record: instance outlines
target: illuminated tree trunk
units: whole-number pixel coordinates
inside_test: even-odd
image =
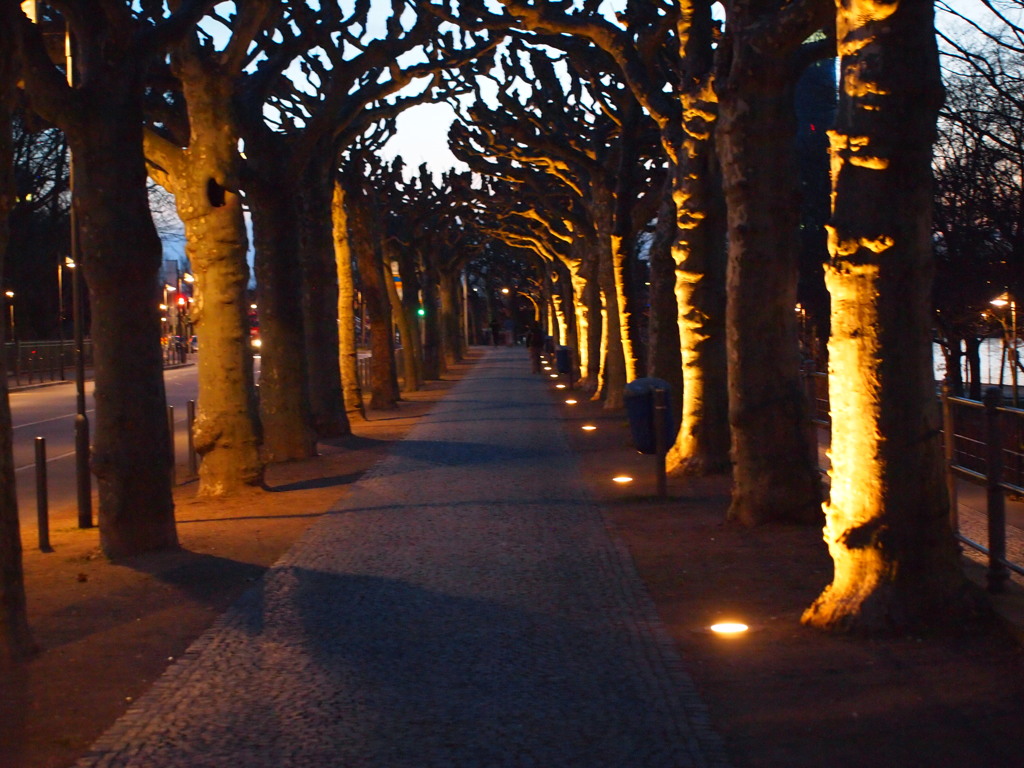
[[[679,148],[673,176],[673,197],[675,204],[676,238],[671,248],[675,267],[675,297],[682,368],[682,406],[680,428],[668,458],[668,467],[679,473],[701,475],[727,471],[730,465],[729,395],[726,352],[725,237],[725,213],[711,133],[711,120],[689,117],[691,122],[701,119],[701,126],[687,125],[687,141]],[[709,92],[693,99],[705,114],[713,114],[713,95]]]
[[[585,389],[593,394],[601,390],[604,367],[604,341],[606,324],[601,292],[594,265],[589,265],[582,294],[583,313],[586,325],[587,373]]]
[[[768,20],[747,8],[729,19],[733,37],[717,75],[719,114],[717,133],[728,210],[727,329],[730,426],[732,431],[733,489],[729,518],[751,525],[772,522],[813,522],[820,519],[821,492],[812,439],[812,427],[801,382],[797,324],[795,312],[799,247],[799,203],[794,145],[795,119],[793,108],[795,68],[790,55],[770,55],[746,40],[745,34]]]
[[[595,201],[593,215],[598,224],[597,238],[593,243],[596,253],[598,278],[604,311],[603,340],[603,351],[601,373],[602,382],[598,392],[603,399],[605,410],[617,410],[624,406],[624,388],[627,381],[627,371],[624,341],[629,331],[625,331],[620,309],[624,304],[625,288],[618,259],[613,251],[611,234],[607,227],[611,220],[610,200],[600,199]]]
[[[338,286],[331,227],[332,171],[333,163],[322,161],[334,155],[326,149],[314,153],[301,184],[301,250],[303,326],[305,335],[307,376],[314,429],[319,438],[339,437],[352,433],[345,409],[338,355],[339,345]]]
[[[410,313],[400,297],[394,280],[391,266],[393,259],[390,253],[392,246],[387,240],[382,246],[385,256],[382,266],[383,270],[382,281],[388,296],[394,322],[398,329],[402,342],[401,352],[403,367],[402,392],[412,392],[420,388],[416,376],[415,344],[413,340],[415,332],[416,317]]]
[[[276,462],[312,457],[316,451],[316,439],[309,397],[305,357],[305,341],[298,225],[299,218],[298,196],[283,160],[287,151],[272,140],[259,150],[258,164],[246,189],[252,212],[261,337],[260,416],[264,432],[263,450],[266,461]],[[256,142],[247,140],[247,153],[251,161],[257,159]]]
[[[837,4],[837,32],[843,77],[836,128],[831,133],[833,200],[826,281],[832,299],[829,380],[832,421],[831,497],[826,506],[825,538],[834,562],[833,582],[803,616],[806,623],[827,629],[873,633],[902,632],[963,622],[971,606],[949,522],[940,445],[940,423],[932,371],[929,314],[932,267],[931,216],[931,146],[942,97],[931,0],[903,0],[882,4],[868,0],[843,0]]]
[[[21,659],[31,654],[35,648],[27,619],[26,600],[12,442],[13,435],[8,394],[8,378],[5,366],[5,355],[0,355],[0,670],[7,659]],[[0,13],[0,283],[2,279],[9,238],[9,214],[14,202],[13,155],[11,121],[15,95],[13,25],[10,19],[11,7],[5,7]],[[6,324],[0,322],[0,349],[5,341]]]
[[[346,413],[350,421],[357,416],[365,419],[360,384],[358,378],[358,355],[355,325],[356,292],[353,270],[353,257],[350,245],[344,188],[336,179],[333,186],[332,209],[332,226],[335,260],[338,284],[338,306],[339,366]]]
[[[370,347],[371,355],[369,388],[370,392],[369,408],[377,410],[391,410],[396,408],[399,397],[395,371],[391,308],[383,278],[382,262],[377,246],[379,227],[374,226],[372,209],[357,173],[350,169],[343,176],[348,217],[350,245],[356,256],[356,262],[370,327]]]
[[[194,429],[194,444],[202,460],[199,469],[199,495],[208,497],[229,494],[261,483],[264,468],[259,455],[259,429],[246,305],[249,268],[246,258],[248,242],[238,187],[238,133],[224,116],[229,110],[233,81],[221,70],[189,56],[181,56],[176,69],[188,103],[189,127],[188,148],[182,149],[148,131],[145,146],[151,176],[175,195],[176,206],[185,228],[187,256],[196,278],[196,298],[192,316],[204,351],[198,358],[198,411]]]

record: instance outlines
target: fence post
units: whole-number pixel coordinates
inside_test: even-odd
[[[1005,565],[1006,551],[1006,530],[1005,495],[1001,486],[1002,478],[1002,440],[999,409],[1002,405],[1003,395],[1000,387],[990,387],[985,391],[983,400],[985,408],[985,438],[987,450],[987,503],[989,566],[987,576],[987,587],[990,592],[997,593],[1004,591],[1009,574]]]
[[[197,473],[198,469],[197,455],[195,450],[194,437],[193,431],[196,418],[196,404],[194,400],[189,400],[187,403],[187,438],[188,468],[190,476],[194,477]]]
[[[167,417],[169,433],[170,469],[170,479],[172,488],[176,485],[176,453],[174,427],[174,407],[171,405],[167,405]]]
[[[38,544],[40,552],[52,552],[49,536],[48,501],[46,455],[45,438],[37,435],[35,443],[36,483],[37,507]]]
[[[950,390],[948,383],[944,382],[941,387],[941,397],[943,428],[943,443],[945,466],[945,477],[950,509],[949,514],[950,526],[955,536],[959,533],[958,496],[955,475],[952,468],[955,462],[955,425],[953,415],[953,407],[949,400]]]

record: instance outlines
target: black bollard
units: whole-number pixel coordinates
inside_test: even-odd
[[[194,428],[196,417],[196,404],[194,400],[189,400],[187,403],[187,445],[188,467],[190,477],[196,477],[198,470],[198,463],[194,440]]]
[[[174,407],[168,404],[167,409],[167,415],[169,435],[170,471],[170,480],[173,488],[176,484],[176,453],[174,427]]]
[[[49,536],[48,500],[46,454],[45,437],[36,436],[35,443],[36,479],[38,543],[40,552],[52,552]]]

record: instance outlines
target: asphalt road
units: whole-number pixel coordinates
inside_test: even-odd
[[[69,382],[22,389],[10,393],[13,428],[13,444],[20,519],[23,527],[23,538],[27,545],[35,541],[37,511],[35,438],[44,437],[46,445],[46,462],[51,530],[76,524],[77,514],[75,483],[74,427],[76,409],[76,389],[74,383]],[[197,398],[196,365],[190,364],[184,367],[168,369],[164,375],[168,404],[174,407],[175,443],[180,483],[186,479],[181,470],[187,463],[186,403]],[[94,428],[93,382],[86,381],[87,416],[90,420],[90,428]]]

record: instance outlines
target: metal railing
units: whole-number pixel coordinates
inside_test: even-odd
[[[75,377],[75,350],[73,341],[30,341],[6,342],[3,347],[4,362],[11,384],[17,386],[66,381]],[[176,344],[170,341],[164,341],[161,346],[164,366],[171,366],[188,362],[196,352],[186,344]],[[93,348],[91,340],[86,339],[83,344],[84,366],[91,369],[93,365]]]
[[[74,374],[75,356],[74,341],[67,341],[29,341],[7,342],[3,345],[4,360],[8,374],[15,386],[53,381],[62,381]],[[92,344],[90,340],[85,340],[83,348],[87,367],[92,365]]]
[[[984,555],[988,562],[987,583],[990,591],[1001,592],[1011,572],[1024,577],[1024,564],[1012,562],[1007,555],[1006,501],[1008,496],[1024,497],[1024,410],[1003,405],[1003,390],[995,386],[988,388],[984,402],[949,395],[944,386],[940,398],[943,417],[943,445],[945,456],[947,485],[950,501],[951,525],[959,541]],[[987,545],[964,534],[961,529],[957,489],[957,479],[986,488],[985,522]],[[824,428],[831,427],[827,373],[806,369],[803,373],[805,390],[813,423]]]
[[[1007,557],[1006,499],[1010,493],[1024,498],[1024,410],[1003,405],[1003,393],[999,387],[989,387],[982,402],[943,394],[944,434],[952,437],[944,442],[954,528],[960,541],[988,556],[987,584],[990,591],[1002,592],[1011,571],[1024,577],[1024,567],[1010,561]],[[956,477],[986,488],[987,546],[964,535],[961,531],[957,517]]]

